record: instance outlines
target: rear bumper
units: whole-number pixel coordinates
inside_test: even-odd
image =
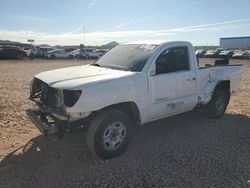
[[[31,120],[40,132],[45,136],[49,135],[56,134],[59,132],[58,127],[55,123],[50,123],[47,121],[45,121],[45,117],[43,117],[40,110],[36,109],[26,109],[26,113],[27,115]]]

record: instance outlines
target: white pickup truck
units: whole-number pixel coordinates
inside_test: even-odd
[[[108,52],[96,62],[92,64],[48,71],[39,74],[35,76],[31,83],[30,94],[30,99],[36,102],[38,109],[26,109],[27,114],[39,130],[45,135],[57,133],[61,136],[63,132],[67,132],[73,130],[79,130],[75,127],[88,127],[87,140],[88,145],[91,151],[98,156],[105,159],[113,157],[122,153],[128,144],[134,126],[145,124],[149,122],[195,109],[202,109],[206,115],[212,118],[219,118],[224,114],[229,101],[230,95],[239,87],[242,71],[242,65],[228,65],[228,61],[224,60],[217,60],[214,65],[207,65],[203,67],[199,67],[193,46],[188,42],[167,42],[159,45],[129,44],[119,45]]]

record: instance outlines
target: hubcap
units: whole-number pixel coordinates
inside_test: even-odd
[[[113,123],[107,127],[108,128],[104,131],[103,138],[103,144],[105,149],[111,151],[113,151],[117,149],[121,144],[124,140],[126,136],[126,129],[123,123],[121,122],[115,122]]]
[[[219,114],[223,112],[225,104],[224,99],[224,97],[220,96],[220,98],[219,96],[215,102],[215,105],[217,114]]]

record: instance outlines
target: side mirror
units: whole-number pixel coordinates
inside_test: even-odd
[[[151,77],[152,76],[156,75],[155,67],[152,67],[149,73]]]

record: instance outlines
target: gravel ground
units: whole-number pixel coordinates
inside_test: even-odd
[[[133,137],[127,150],[121,156],[105,161],[93,157],[88,150],[85,141],[86,131],[65,135],[65,139],[59,141],[54,137],[42,137],[25,115],[24,109],[34,105],[27,100],[29,92],[29,82],[35,74],[47,70],[62,67],[73,66],[87,63],[83,61],[65,61],[24,60],[22,61],[0,61],[0,182],[0,187],[77,187],[206,187],[217,187],[248,188],[247,182],[250,178],[250,104],[250,60],[232,61],[232,63],[244,63],[244,73],[240,90],[232,96],[226,115],[218,120],[211,120],[203,117],[199,117],[192,112],[187,113],[157,121],[136,129]],[[211,59],[202,59],[203,63],[208,63]]]

